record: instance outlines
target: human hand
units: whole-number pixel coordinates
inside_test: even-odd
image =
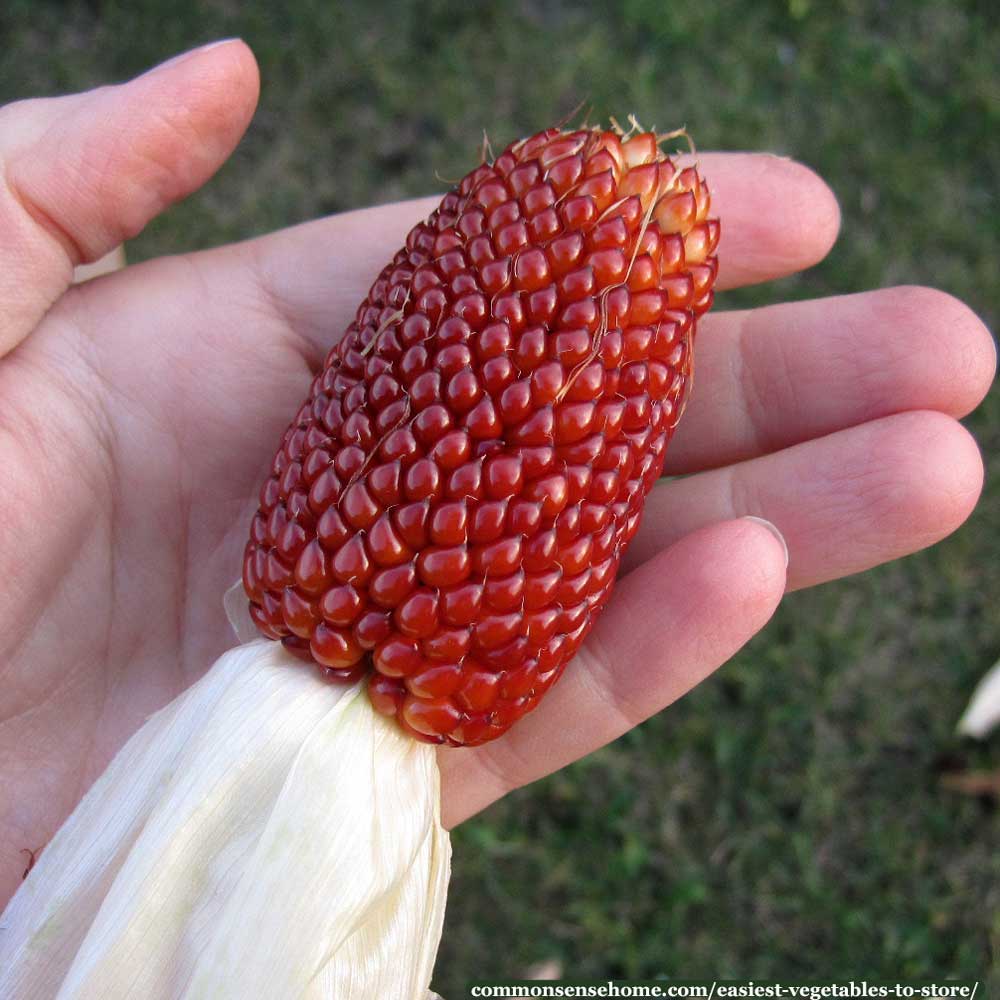
[[[203,182],[226,160],[249,121],[257,98],[257,72],[248,48],[235,42],[189,55],[125,85],[60,99],[23,102],[0,110],[0,287],[5,307],[0,322],[0,664],[0,894],[5,900],[19,883],[28,850],[45,844],[122,743],[149,715],[193,682],[232,641],[220,598],[239,570],[246,533],[273,449],[333,339],[346,327],[374,275],[436,198],[326,218],[242,244],[152,261],[70,288],[73,264],[98,257]],[[785,591],[853,573],[931,544],[959,526],[973,508],[983,480],[978,449],[956,420],[978,404],[992,379],[996,356],[987,330],[965,306],[940,292],[905,288],[705,317],[700,326],[695,393],[667,458],[667,473],[691,475],[655,489],[615,596],[576,661],[541,706],[504,738],[483,748],[441,752],[444,819],[454,825],[506,792],[581,757],[666,706],[726,660],[765,623]],[[723,223],[720,288],[788,275],[823,258],[837,233],[838,212],[830,191],[804,167],[766,154],[705,154],[699,158]],[[788,542],[788,568],[780,541],[747,513],[774,521]]]

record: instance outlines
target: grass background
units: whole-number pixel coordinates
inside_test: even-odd
[[[859,577],[788,597],[771,626],[726,668],[685,700],[619,742],[549,780],[511,796],[455,833],[455,878],[435,985],[451,1000],[474,978],[517,974],[544,960],[559,960],[568,974],[608,976],[972,976],[1000,988],[1000,820],[995,803],[944,791],[938,777],[947,767],[1000,768],[1000,735],[981,747],[958,741],[953,727],[977,678],[1000,656],[1000,481],[992,469],[983,503],[968,526],[936,549]],[[840,293],[904,282],[936,285],[968,301],[995,330],[999,310],[1000,32],[989,2],[824,2],[777,0],[691,4],[636,0],[619,3],[433,2],[217,0],[57,3],[52,0],[7,0],[0,12],[0,99],[69,91],[129,76],[182,48],[227,35],[242,35],[258,54],[264,82],[260,109],[238,153],[206,189],[156,222],[129,248],[132,260],[243,237],[321,214],[437,190],[435,175],[459,176],[475,159],[484,125],[497,145],[547,125],[586,98],[600,114],[628,114],[664,129],[686,122],[702,148],[765,149],[793,156],[817,168],[835,188],[844,212],[842,237],[827,261],[806,275],[720,297],[721,307]],[[1000,445],[1000,403],[996,392],[969,421],[989,461]]]

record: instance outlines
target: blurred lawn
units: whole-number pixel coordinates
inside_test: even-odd
[[[789,597],[772,625],[718,677],[632,735],[544,783],[517,793],[455,833],[455,878],[436,984],[446,997],[458,998],[470,977],[509,975],[552,957],[579,975],[981,977],[1000,989],[1000,820],[995,805],[943,792],[937,778],[944,766],[1000,767],[1000,737],[979,748],[957,741],[952,730],[975,681],[1000,654],[1000,482],[994,473],[976,517],[957,536],[933,550],[861,577]],[[484,125],[497,145],[549,124],[586,98],[600,114],[629,112],[662,129],[686,123],[702,148],[764,149],[794,156],[817,168],[834,186],[844,211],[843,235],[828,261],[807,275],[721,297],[723,307],[839,293],[899,283],[934,284],[968,301],[995,330],[1000,308],[1000,59],[1000,29],[988,2],[824,3],[802,0],[689,4],[631,0],[617,5],[549,3],[234,2],[81,3],[8,0],[0,14],[0,100],[78,89],[127,76],[198,41],[239,34],[252,45],[262,66],[262,103],[245,143],[208,188],[157,222],[129,249],[132,259],[243,237],[325,213],[435,190],[474,162]],[[1000,405],[996,392],[969,422],[988,457],[1000,446]]]

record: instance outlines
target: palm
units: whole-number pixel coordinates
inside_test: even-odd
[[[332,340],[345,327],[371,278],[430,204],[425,201],[343,216],[217,251],[154,261],[69,290],[0,366],[0,397],[4,402],[0,463],[6,476],[0,502],[4,670],[0,722],[0,840],[5,846],[2,893],[15,889],[24,859],[17,853],[43,844],[125,739],[153,712],[194,680],[232,641],[220,599],[238,572],[245,534],[271,453]],[[786,584],[780,549],[765,530],[732,517],[755,513],[779,524],[789,544],[788,586],[803,586],[853,572],[928,544],[957,526],[975,503],[981,472],[975,447],[954,420],[977,404],[993,375],[990,338],[965,308],[940,294],[910,289],[708,318],[700,335],[698,387],[667,464],[671,473],[700,472],[654,493],[625,578],[580,661],[537,712],[496,745],[442,754],[445,817],[455,823],[509,789],[548,772],[614,737],[675,698],[735,651],[768,617]],[[822,257],[835,231],[835,211],[821,184],[795,166],[766,158],[710,156],[701,161],[724,222],[723,281],[729,285],[789,273]],[[939,367],[942,329],[962,367],[961,379]],[[672,670],[663,670],[662,647],[669,636]]]
[[[34,849],[39,830],[51,831],[129,733],[202,670],[226,643],[217,597],[238,563],[239,531],[264,449],[253,455],[254,428],[240,423],[241,365],[225,370],[223,344],[238,337],[236,325],[209,330],[201,320],[211,308],[181,264],[155,265],[163,296],[145,296],[142,268],[69,292],[25,345],[0,370],[8,418],[0,459],[13,475],[3,517],[20,541],[4,553],[3,578],[19,580],[2,627],[7,651],[4,723],[0,746],[5,761],[18,754],[25,766],[7,786],[4,841]],[[270,430],[305,363],[280,335],[270,346],[262,334],[255,346],[243,344],[276,379],[260,378],[261,420]],[[189,299],[190,327],[167,318],[179,299]],[[214,385],[212,392],[200,392],[197,373]],[[42,779],[48,794],[36,795]]]

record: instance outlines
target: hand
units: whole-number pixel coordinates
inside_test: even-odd
[[[0,321],[0,664],[0,893],[4,899],[19,885],[27,850],[43,846],[122,743],[146,718],[199,676],[232,641],[220,600],[237,574],[255,498],[279,438],[333,339],[345,328],[374,276],[434,198],[331,217],[234,246],[152,261],[70,288],[73,265],[102,256],[177,199],[200,187],[230,154],[251,117],[259,87],[253,58],[242,42],[193,53],[126,84],[76,96],[18,103],[0,111],[0,273],[4,306]],[[581,757],[667,705],[725,661],[767,621],[784,592],[852,573],[929,545],[958,527],[975,505],[983,474],[976,444],[955,420],[979,404],[992,378],[995,360],[991,337],[967,307],[941,293],[915,287],[708,316],[699,333],[696,391],[668,458],[669,473],[699,473],[655,489],[616,595],[582,654],[540,708],[494,745],[441,753],[445,820],[453,825],[508,791]],[[723,223],[721,288],[787,275],[821,260],[835,239],[839,215],[831,192],[806,168],[765,154],[707,154],[700,158]],[[758,515],[780,526],[791,557],[767,527],[740,515]]]

